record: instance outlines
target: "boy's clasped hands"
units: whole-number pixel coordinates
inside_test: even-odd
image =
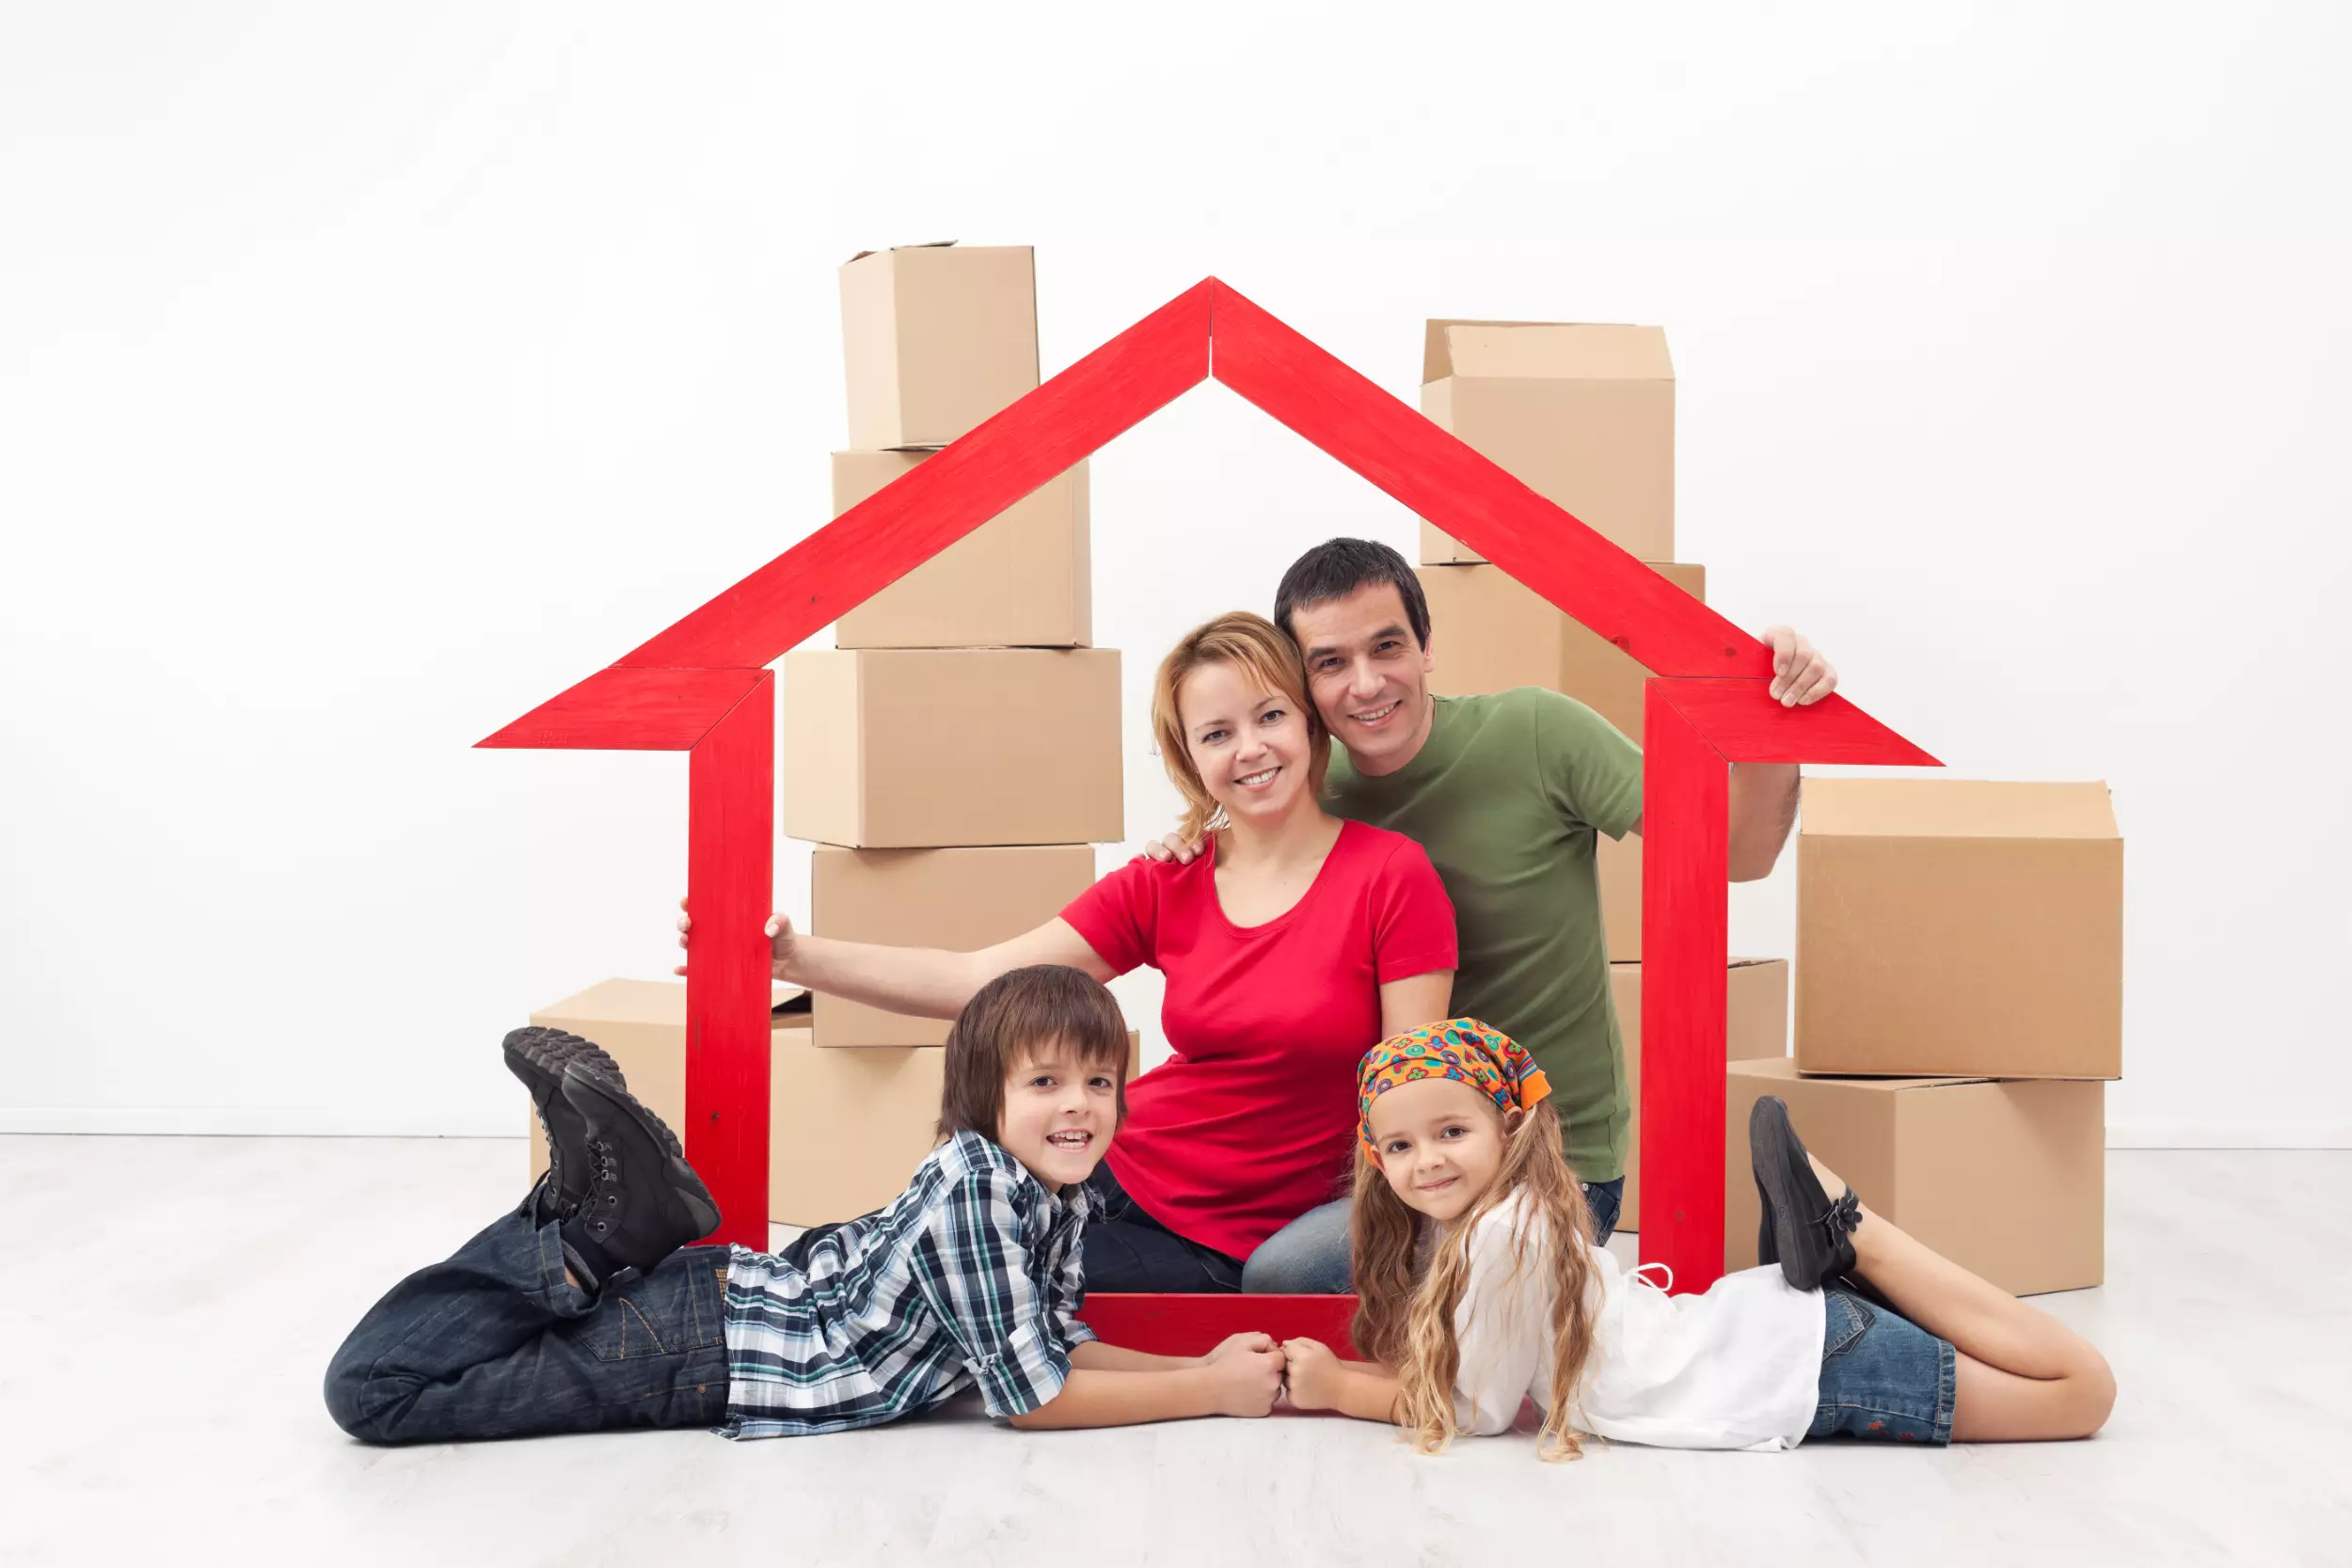
[[[1350,1376],[1345,1364],[1326,1344],[1313,1338],[1300,1338],[1279,1342],[1261,1331],[1231,1335],[1201,1358],[1203,1369],[1214,1369],[1222,1397],[1219,1402],[1224,1415],[1252,1418],[1265,1416],[1280,1402],[1303,1411],[1339,1408],[1343,1379]]]

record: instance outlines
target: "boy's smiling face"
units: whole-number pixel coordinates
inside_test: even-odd
[[[1085,1181],[1104,1156],[1118,1121],[1119,1070],[1113,1065],[1082,1063],[1074,1051],[1057,1041],[1023,1049],[1006,1083],[996,1141],[1051,1191]]]

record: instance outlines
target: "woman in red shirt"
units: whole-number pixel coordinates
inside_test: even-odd
[[[1267,620],[1237,611],[1196,628],[1163,660],[1154,685],[1153,725],[1167,770],[1186,800],[1185,836],[1208,835],[1208,850],[1185,865],[1138,859],[1104,877],[1051,922],[984,950],[961,953],[845,942],[797,933],[782,914],[770,923],[776,979],[904,1014],[952,1018],[984,983],[1025,964],[1067,964],[1103,981],[1147,963],[1167,975],[1163,1021],[1172,1055],[1128,1087],[1129,1114],[1091,1181],[1104,1213],[1085,1232],[1087,1286],[1098,1291],[1235,1291],[1248,1255],[1285,1224],[1337,1196],[1347,1171],[1355,1121],[1355,1064],[1378,1040],[1446,1017],[1456,955],[1454,910],[1423,850],[1409,838],[1326,814],[1318,800],[1330,748],[1293,643]]]

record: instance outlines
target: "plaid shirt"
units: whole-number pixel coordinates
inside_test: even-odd
[[[967,1130],[932,1151],[901,1195],[881,1212],[805,1235],[783,1258],[733,1247],[725,1290],[724,1323],[731,1372],[725,1434],[739,1437],[809,1434],[880,1424],[929,1408],[977,1383],[991,1416],[1003,1418],[1036,1410],[1058,1394],[1070,1371],[1069,1349],[1096,1336],[1074,1317],[1084,1299],[1080,1239],[1094,1200],[1082,1187],[1058,1197],[993,1142]]]

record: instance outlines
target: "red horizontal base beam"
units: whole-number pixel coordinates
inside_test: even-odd
[[[1300,1337],[1319,1339],[1343,1358],[1359,1359],[1348,1332],[1359,1298],[1347,1295],[1090,1293],[1079,1317],[1106,1343],[1145,1353],[1176,1356],[1199,1356],[1236,1332],[1264,1332],[1279,1341]]]

